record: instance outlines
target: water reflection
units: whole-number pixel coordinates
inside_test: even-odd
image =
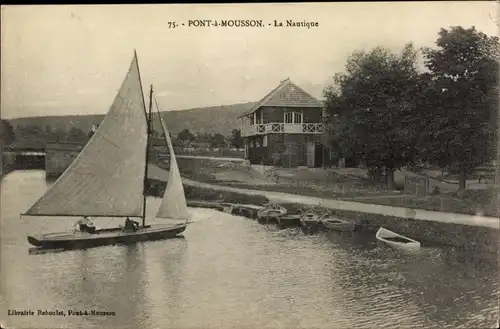
[[[149,288],[150,291],[147,306],[148,312],[150,316],[148,320],[150,327],[156,327],[169,328],[173,327],[178,320],[184,316],[182,305],[184,303],[183,298],[181,283],[185,274],[188,244],[186,239],[182,237],[166,241],[164,248],[151,248],[147,249],[146,268],[151,281]],[[165,296],[172,296],[166,300]],[[162,316],[168,313],[168,317]]]
[[[389,249],[376,243],[373,232],[353,232],[304,235],[299,228],[279,229],[274,226],[261,225],[254,221],[210,210],[192,209],[194,223],[184,232],[185,238],[145,243],[129,246],[112,246],[54,254],[28,255],[27,232],[65,230],[73,221],[68,219],[19,219],[19,214],[47,188],[44,177],[31,171],[12,173],[0,183],[2,200],[1,215],[1,289],[9,308],[30,309],[59,309],[114,311],[117,315],[108,317],[8,317],[6,322],[19,327],[60,328],[207,328],[212,327],[245,328],[458,328],[487,327],[495,322],[488,320],[498,315],[498,266],[495,255],[460,252],[451,248],[423,248],[416,254]],[[153,213],[159,202],[151,198],[148,202]]]

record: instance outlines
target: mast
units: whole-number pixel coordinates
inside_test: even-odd
[[[145,227],[146,211],[146,200],[147,180],[148,169],[149,147],[149,143],[151,130],[152,110],[152,101],[153,89],[153,85],[150,86],[149,108],[147,118],[147,139],[145,156],[146,156],[145,168],[143,196],[143,207],[142,222],[142,226]]]
[[[149,115],[145,112],[147,124],[146,144],[145,159],[144,177],[143,186],[143,205],[142,222],[142,226],[145,227],[146,211],[146,201],[147,179],[148,168],[149,148],[150,130],[151,114],[151,110],[152,102],[151,104],[153,89],[153,85],[152,84],[150,88],[150,92]],[[144,95],[143,87],[140,72],[136,50],[134,48],[134,55],[136,59],[137,65],[138,74],[139,82],[141,90],[141,94]],[[144,104],[144,110],[145,108],[145,102],[144,97],[142,97]]]

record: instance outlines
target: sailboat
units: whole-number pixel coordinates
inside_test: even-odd
[[[170,167],[166,189],[155,217],[160,222],[171,222],[146,225],[146,194],[150,135],[151,131],[153,86],[150,91],[149,115],[146,108],[136,51],[124,80],[107,114],[88,142],[73,162],[56,181],[22,216],[67,217],[91,217],[98,220],[104,218],[142,218],[142,226],[138,223],[136,231],[126,231],[121,227],[97,229],[93,232],[62,232],[39,235],[30,235],[26,238],[30,244],[42,249],[81,249],[114,244],[127,244],[145,241],[171,238],[185,231],[189,218],[188,210],[181,178],[174,151],[166,125],[158,113],[170,155]]]

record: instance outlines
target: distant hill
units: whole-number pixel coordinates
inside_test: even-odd
[[[161,112],[162,116],[166,123],[170,133],[175,136],[182,130],[187,128],[193,133],[219,133],[225,136],[230,136],[232,130],[241,128],[241,120],[236,118],[255,103],[241,103],[232,105],[216,106],[174,111],[167,111]],[[68,115],[66,116],[49,116],[18,118],[8,120],[13,127],[32,125],[38,126],[44,130],[48,125],[53,129],[63,129],[67,131],[72,127],[78,128],[85,132],[91,131],[92,125],[100,123],[105,115]],[[159,123],[155,121],[155,128],[159,131]]]

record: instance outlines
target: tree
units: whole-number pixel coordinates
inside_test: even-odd
[[[50,142],[54,142],[55,137],[55,133],[50,125],[47,125],[45,128],[45,135],[46,141],[50,143]]]
[[[40,140],[45,140],[46,136],[46,133],[44,129],[39,126],[35,124],[30,124],[25,126],[21,125],[16,127],[15,131],[16,139],[19,140],[33,139]]]
[[[4,146],[10,145],[15,139],[14,129],[13,128],[9,121],[2,119],[1,118],[0,123],[1,134],[0,137],[1,145]]]
[[[59,128],[54,131],[53,130],[50,136],[47,136],[47,141],[52,142],[58,142],[63,143],[67,141],[67,133],[63,128]]]
[[[81,144],[82,144],[86,143],[88,139],[88,135],[83,132],[82,130],[75,127],[72,127],[67,134],[66,141],[70,143]]]
[[[210,137],[211,139],[211,134],[207,133],[198,133],[196,136],[196,142],[199,143],[209,143]]]
[[[386,49],[379,47],[367,52],[354,52],[346,63],[346,73],[335,74],[334,85],[327,87],[324,92],[327,108],[328,131],[330,143],[342,156],[355,158],[360,163],[365,164],[373,178],[379,178],[385,173],[386,182],[390,188],[394,187],[394,170],[413,161],[417,137],[417,128],[415,116],[416,108],[414,101],[414,95],[419,75],[416,69],[416,52],[411,44],[407,44],[400,54],[395,54]]]
[[[490,161],[496,153],[495,133],[497,128],[498,102],[498,64],[500,50],[498,37],[489,37],[485,34],[478,31],[473,27],[466,29],[459,27],[452,27],[448,30],[442,28],[436,43],[437,49],[426,48],[424,52],[425,56],[425,63],[428,68],[437,92],[434,99],[434,112],[425,130],[425,136],[422,140],[430,161],[441,165],[445,165],[457,168],[459,173],[459,190],[465,190],[467,176],[478,166],[483,165]]]
[[[226,145],[225,137],[222,135],[218,133],[214,133],[209,140],[209,143],[212,149],[213,148],[221,147],[225,145]]]
[[[178,135],[177,139],[183,142],[185,147],[186,147],[195,139],[193,134],[188,130],[190,129],[183,129]]]
[[[52,127],[50,125],[46,125],[45,130],[45,135],[47,140],[49,139],[49,135],[50,137],[53,133]]]
[[[244,141],[241,135],[241,133],[240,129],[234,129],[233,128],[232,133],[231,145],[236,148],[239,149],[243,148],[244,144]]]

